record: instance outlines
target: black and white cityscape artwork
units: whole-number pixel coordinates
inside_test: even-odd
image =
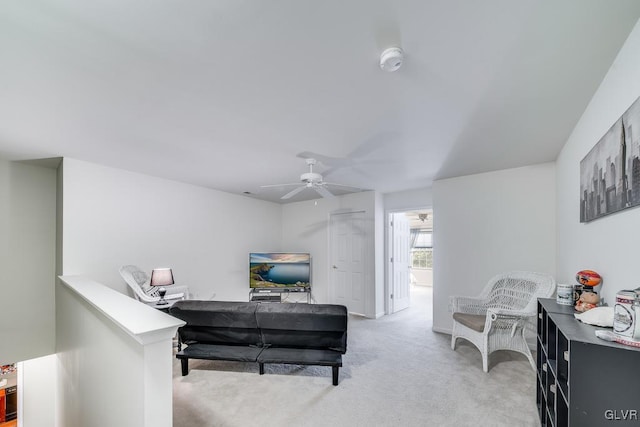
[[[588,222],[606,215],[628,208],[640,205],[640,98],[638,98],[614,124],[584,158],[580,164],[580,222]]]

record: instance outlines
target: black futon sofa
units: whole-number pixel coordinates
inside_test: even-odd
[[[342,365],[342,354],[346,354],[347,342],[347,308],[341,305],[289,303],[267,303],[184,300],[175,303],[168,311],[171,315],[186,322],[186,325],[178,329],[179,347],[176,357],[181,360],[182,376],[188,375],[188,359],[197,359],[258,362],[260,374],[264,374],[264,364],[288,364],[332,366],[333,386],[338,384],[339,369]]]

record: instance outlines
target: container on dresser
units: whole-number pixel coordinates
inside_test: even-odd
[[[4,386],[0,387],[0,426],[4,425],[4,423],[17,419],[17,394],[16,377],[8,378],[8,382]]]
[[[584,324],[575,319],[573,306],[558,305],[554,299],[538,299],[537,338],[537,376],[536,401],[542,426],[562,427],[567,426],[581,427],[615,425],[640,425],[640,349],[602,340],[595,336],[595,330],[602,328]]]

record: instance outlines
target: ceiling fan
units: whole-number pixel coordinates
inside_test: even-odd
[[[335,195],[327,189],[327,186],[336,186],[348,191],[355,192],[363,191],[362,189],[355,187],[333,183],[325,182],[322,175],[313,171],[313,166],[318,162],[313,158],[307,158],[305,161],[309,168],[309,172],[300,175],[300,183],[294,183],[267,185],[263,185],[261,188],[268,188],[290,186],[294,185],[299,187],[297,187],[280,198],[283,199],[288,199],[308,188],[315,190],[319,194],[323,197],[328,198],[334,197]]]

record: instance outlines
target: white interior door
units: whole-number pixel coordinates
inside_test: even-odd
[[[392,307],[392,312],[396,312],[408,308],[410,304],[410,222],[408,217],[403,213],[395,213],[391,215],[391,237],[392,241],[391,248],[391,265],[393,282],[391,299]]]
[[[353,212],[355,213],[332,214],[330,220],[330,276],[329,293],[332,303],[345,305],[349,312],[366,315],[365,265],[365,237],[365,229],[364,212]]]

